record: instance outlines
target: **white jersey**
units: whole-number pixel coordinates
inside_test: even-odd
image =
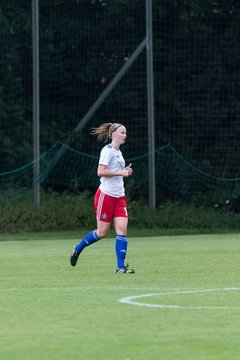
[[[100,154],[99,164],[107,166],[108,170],[117,171],[121,171],[125,166],[125,161],[120,150],[115,149],[111,144],[107,144],[102,150]],[[120,197],[125,195],[124,182],[122,176],[103,177],[104,176],[100,178],[101,185],[100,183],[100,190],[104,193],[111,196],[116,197]]]

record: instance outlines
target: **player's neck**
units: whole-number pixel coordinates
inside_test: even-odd
[[[111,144],[112,145],[114,149],[119,150],[120,146],[120,144],[119,144],[114,141],[112,141]]]

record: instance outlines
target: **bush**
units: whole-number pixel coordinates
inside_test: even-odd
[[[39,209],[33,208],[31,199],[27,198],[19,203],[15,204],[7,203],[3,204],[0,209],[0,232],[6,232],[39,231],[56,230],[64,230],[95,227],[95,215],[93,211],[93,198],[86,192],[78,194],[64,193],[60,194],[56,192],[49,193],[41,193],[41,205]]]
[[[141,228],[150,228],[178,229],[205,231],[224,230],[240,230],[240,215],[221,209],[205,207],[198,207],[192,204],[188,204],[167,202],[161,205],[155,210],[150,210],[146,204],[140,201],[141,202],[132,202],[129,206],[129,223],[133,226]]]
[[[0,211],[0,231],[3,233],[14,233],[30,231],[69,230],[87,229],[92,229],[96,227],[95,215],[93,209],[93,196],[86,192],[78,193],[71,193],[43,192],[41,195],[41,205],[39,210],[32,207],[32,200],[25,195],[22,201],[15,204],[8,202],[1,204]],[[214,208],[198,207],[192,204],[187,204],[167,202],[160,205],[156,210],[151,210],[145,202],[141,201],[132,201],[128,203],[129,221],[129,227],[153,229],[183,229],[187,231],[195,230],[199,232],[227,231],[238,231],[240,228],[240,214],[233,213],[225,208]]]

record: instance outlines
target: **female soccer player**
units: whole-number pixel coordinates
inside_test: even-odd
[[[134,273],[134,270],[125,265],[125,261],[127,250],[127,231],[128,219],[127,206],[123,178],[128,177],[132,175],[132,163],[125,167],[125,161],[120,150],[120,146],[125,143],[127,135],[125,126],[119,123],[103,123],[98,127],[93,129],[91,134],[96,136],[99,141],[107,142],[110,141],[112,142],[103,147],[100,156],[97,173],[100,178],[100,185],[96,192],[94,199],[94,206],[97,222],[97,229],[90,232],[76,245],[70,259],[71,266],[75,266],[79,256],[85,247],[90,245],[105,237],[109,231],[112,220],[113,222],[116,234],[116,244],[115,248],[117,261],[116,273]]]

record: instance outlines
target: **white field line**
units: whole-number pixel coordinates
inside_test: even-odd
[[[237,288],[233,287],[235,288],[231,288],[201,289],[193,290],[179,291],[169,292],[153,293],[149,293],[147,294],[130,296],[118,299],[120,303],[128,304],[132,305],[152,308],[171,309],[205,309],[228,310],[239,310],[240,306],[234,307],[236,306],[207,306],[203,305],[197,306],[192,306],[172,305],[160,304],[142,303],[134,300],[145,298],[157,296],[176,295],[182,294],[185,295],[197,293],[221,292],[227,292],[236,291],[236,292],[240,291],[240,288]]]

